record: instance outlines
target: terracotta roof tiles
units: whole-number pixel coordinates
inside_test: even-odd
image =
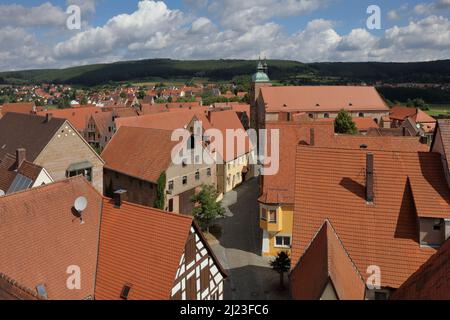
[[[366,151],[358,150],[346,150],[299,146],[296,160],[295,205],[292,258],[295,263],[299,260],[315,233],[327,218],[331,222],[346,249],[363,277],[367,279],[367,266],[378,265],[382,272],[382,287],[397,288],[434,253],[435,249],[421,247],[418,241],[417,216],[413,194],[423,191],[446,199],[437,206],[431,205],[425,211],[440,216],[450,211],[450,205],[445,201],[449,199],[449,191],[444,182],[443,170],[439,178],[436,174],[441,166],[439,155],[431,153],[383,151],[371,151],[374,155],[375,201],[373,205],[367,204],[365,197],[365,179]],[[412,183],[408,177],[413,177]]]
[[[193,221],[192,217],[169,213],[124,202],[120,208],[116,208],[111,200],[105,199],[103,205],[102,225],[95,297],[99,300],[119,300],[122,289],[125,284],[132,284],[129,300],[165,300],[170,299],[171,291],[185,246]]]
[[[261,94],[267,106],[267,112],[278,112],[283,110],[308,112],[313,111],[319,112],[334,111],[340,111],[341,109],[363,111],[389,111],[389,109],[380,96],[374,87],[338,86],[288,86],[284,87],[265,87],[261,88]]]

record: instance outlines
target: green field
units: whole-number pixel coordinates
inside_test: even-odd
[[[450,115],[450,103],[449,105],[437,104],[432,104],[434,105],[430,105],[429,111],[427,111],[428,114],[432,116],[446,115]]]

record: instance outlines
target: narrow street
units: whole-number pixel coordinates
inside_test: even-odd
[[[230,276],[227,282],[225,290],[225,299],[230,300],[249,300],[288,299],[288,292],[281,292],[278,290],[279,280],[279,275],[271,269],[269,265],[270,259],[261,257],[261,244],[262,232],[259,227],[258,214],[258,183],[257,179],[253,179],[225,196],[223,204],[226,209],[226,217],[216,223],[222,227],[222,235],[218,243],[213,243],[212,247],[224,267],[229,273]]]

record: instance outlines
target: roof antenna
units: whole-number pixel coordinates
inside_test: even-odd
[[[74,207],[80,219],[80,224],[84,224],[85,223],[83,220],[82,214],[83,212],[87,207],[88,202],[86,198],[84,197],[79,197],[75,200],[74,205]]]

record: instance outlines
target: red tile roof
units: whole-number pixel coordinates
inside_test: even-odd
[[[171,137],[172,131],[147,128],[125,127],[121,127],[103,151],[101,155],[105,162],[105,168],[125,174],[132,177],[151,182],[156,183],[162,172],[166,170],[171,164],[171,153],[173,149],[179,142],[171,141]]]
[[[119,118],[115,120],[116,128],[119,129],[123,126],[145,128],[159,129],[166,130],[173,130],[186,128],[187,125],[192,121],[194,117],[203,122],[203,126],[205,129],[209,128],[209,121],[205,116],[203,112],[189,111],[181,111],[175,113],[169,112],[150,114],[137,117]]]
[[[368,277],[367,270],[368,266],[375,265],[380,267],[382,272],[382,287],[397,288],[437,250],[429,248],[422,248],[418,242],[417,215],[423,212],[427,215],[445,216],[450,217],[450,191],[447,187],[439,155],[433,153],[372,151],[374,155],[375,201],[373,205],[368,205],[365,198],[365,181],[366,151],[303,147],[299,146],[297,151],[296,168],[295,207],[292,251],[294,264],[298,261],[326,218],[331,222],[343,244],[364,279]],[[432,201],[423,202],[422,197],[416,200],[416,194],[422,192],[427,196],[431,196]],[[421,210],[417,213],[416,206]]]
[[[415,108],[406,107],[398,106],[394,106],[390,111],[390,119],[392,120],[396,120],[403,121],[410,117],[412,117],[417,113],[417,109]]]
[[[101,113],[101,109],[97,107],[77,107],[79,108],[74,108],[51,110],[39,112],[38,111],[37,115],[44,116],[47,114],[52,114],[54,117],[68,120],[79,132],[83,131],[87,128],[87,124],[91,116],[97,113]]]
[[[389,109],[380,96],[374,87],[336,86],[287,86],[285,87],[265,87],[261,88],[261,95],[267,105],[266,112],[294,111],[309,112],[313,111],[318,112],[324,112],[328,111],[332,112],[339,111],[342,109],[360,111],[389,111]]]
[[[101,209],[101,196],[82,176],[70,179],[10,195],[0,198],[0,240],[2,244],[0,248],[0,270],[28,288],[35,290],[37,286],[42,284],[46,286],[49,299],[80,300],[94,294],[95,273],[98,249]],[[68,266],[79,266],[81,270],[81,290],[69,290],[66,285],[69,276],[67,272]],[[80,196],[84,196],[88,201],[88,207],[83,213],[84,224],[80,224],[80,220],[73,215],[74,200]]]
[[[450,300],[450,238],[443,245],[436,254],[435,254],[412,275],[390,298],[394,300]]]
[[[326,221],[316,235],[294,268],[290,276],[292,297],[298,300],[316,300],[320,299],[327,284],[331,280],[335,292],[340,300],[363,300],[365,296],[365,284],[361,275],[352,261],[330,222]]]
[[[225,162],[229,162],[234,160],[246,154],[250,153],[253,148],[249,137],[237,115],[234,110],[228,111],[209,112],[209,122],[212,128],[220,130],[224,139],[223,150],[215,150],[221,155]],[[239,137],[244,139],[245,143],[245,147],[238,151],[238,143],[234,140],[234,148],[230,148],[232,147],[231,141],[229,144],[228,142],[227,135],[227,130],[235,130],[236,134],[240,133]]]
[[[278,174],[263,177],[263,193],[259,200],[260,202],[268,204],[293,204],[294,200],[294,191],[289,186],[294,184],[295,170],[295,158],[294,151],[298,144],[309,145],[311,129],[314,129],[315,135],[315,146],[342,149],[350,149],[359,150],[362,145],[367,146],[367,150],[402,151],[429,151],[429,146],[419,143],[419,138],[413,137],[371,137],[360,135],[335,135],[331,122],[315,121],[303,121],[301,122],[268,122],[266,126],[268,130],[276,129],[280,129],[280,143],[279,147],[280,155],[280,161]],[[269,135],[268,144],[270,147],[271,141]]]
[[[103,200],[103,206],[102,225],[95,297],[98,300],[119,300],[122,289],[125,284],[131,284],[132,288],[129,296],[129,300],[166,300],[170,298],[176,275],[184,250],[193,221],[192,217],[169,213],[124,202],[120,208],[115,208],[111,200]]]
[[[33,110],[35,106],[35,102],[29,102],[27,103],[5,103],[2,108],[2,114],[3,116],[10,112],[28,114],[30,114]],[[40,108],[36,108],[38,109],[42,109],[41,106]]]

